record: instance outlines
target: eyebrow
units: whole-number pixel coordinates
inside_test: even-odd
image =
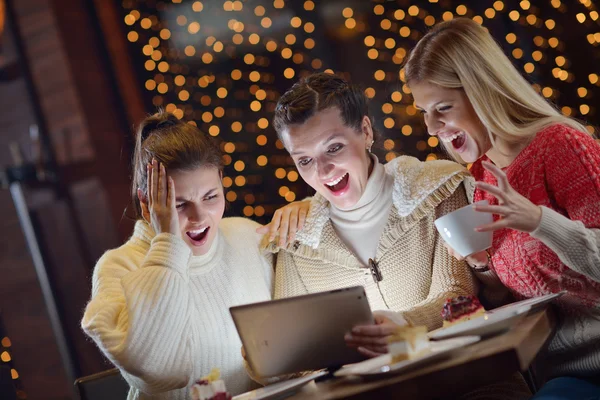
[[[216,190],[217,192],[217,188],[212,188],[203,195],[202,198],[206,197],[211,194],[213,194]],[[176,197],[175,201],[178,202],[184,202],[189,201],[187,198],[181,197]]]
[[[321,143],[326,144],[330,142],[338,137],[343,136],[343,134],[339,132],[336,132],[329,136],[326,140]],[[290,153],[291,156],[297,155],[303,153],[300,151],[295,151]]]

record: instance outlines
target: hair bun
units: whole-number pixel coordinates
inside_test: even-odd
[[[157,130],[158,129],[164,128],[176,125],[175,121],[168,119],[169,120],[164,120],[159,122],[156,126]]]
[[[180,122],[176,117],[169,113],[162,111],[147,118],[141,130],[141,142],[143,142],[151,135],[155,132],[169,127],[175,126]]]

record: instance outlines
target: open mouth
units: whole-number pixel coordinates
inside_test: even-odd
[[[208,226],[201,229],[194,230],[188,231],[186,232],[187,236],[191,239],[191,242],[195,245],[199,246],[204,244],[206,241],[210,227],[209,228]]]
[[[345,173],[344,175],[334,180],[329,183],[324,184],[333,194],[338,195],[344,192],[344,190],[348,187],[349,181],[349,173]]]
[[[466,136],[464,133],[460,132],[447,137],[441,138],[442,141],[446,143],[451,143],[452,147],[456,150],[457,150],[461,149],[464,145],[466,141]]]

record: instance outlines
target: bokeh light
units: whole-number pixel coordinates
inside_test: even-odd
[[[414,106],[410,88],[404,83],[402,66],[414,45],[434,24],[458,17],[468,17],[488,28],[519,71],[532,83],[543,97],[555,103],[564,114],[587,121],[590,126],[598,125],[597,105],[600,94],[600,80],[596,66],[600,64],[600,40],[598,4],[590,0],[533,2],[525,0],[480,2],[476,0],[457,2],[437,0],[422,1],[416,0],[387,1],[351,0],[342,3],[307,0],[207,1],[164,1],[122,0],[120,20],[145,96],[148,112],[161,106],[185,121],[190,121],[221,143],[226,166],[223,180],[232,215],[246,215],[265,223],[279,206],[310,194],[279,139],[271,122],[277,99],[298,79],[316,71],[339,74],[359,84],[369,100],[374,126],[385,138],[374,150],[381,160],[390,161],[404,153],[426,161],[447,158],[437,139],[428,135],[420,114]]]

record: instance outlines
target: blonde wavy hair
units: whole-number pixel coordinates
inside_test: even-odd
[[[486,29],[468,18],[457,18],[437,25],[419,41],[410,54],[404,66],[405,80],[410,87],[410,83],[426,82],[450,89],[463,89],[472,105],[477,115],[487,130],[492,144],[499,138],[509,143],[528,142],[534,135],[545,127],[552,124],[563,124],[583,132],[587,132],[586,128],[580,123],[563,115],[551,104],[538,94],[513,65]],[[463,161],[449,146],[445,146],[450,155],[458,161]]]

